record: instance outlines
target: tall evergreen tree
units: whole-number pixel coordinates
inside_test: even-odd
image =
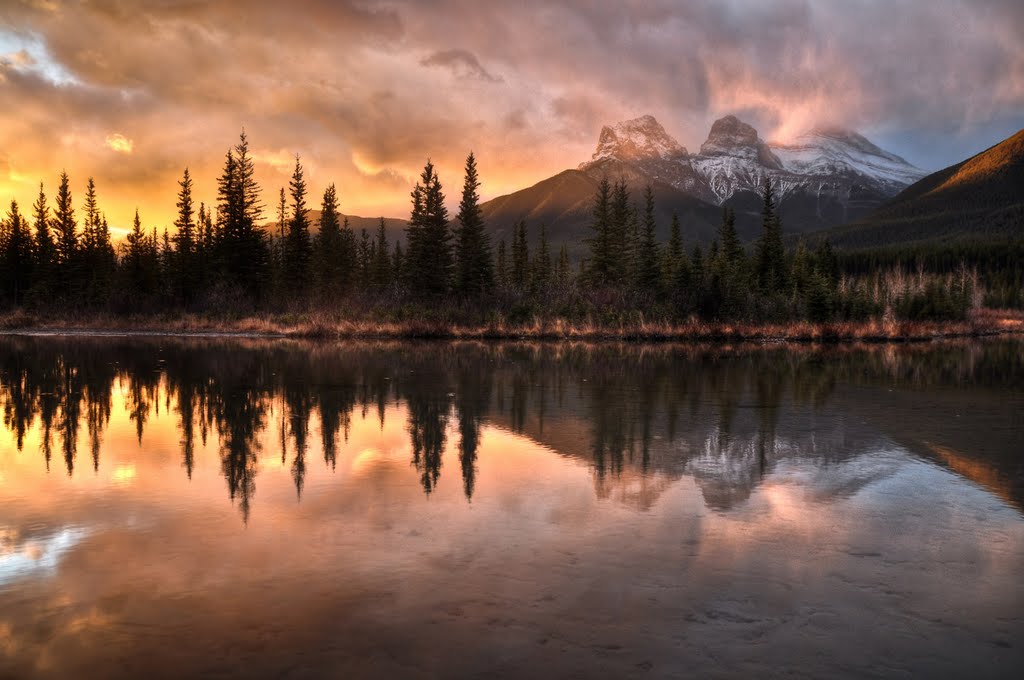
[[[594,199],[591,227],[593,234],[588,240],[590,255],[587,265],[587,278],[592,285],[603,286],[613,283],[615,267],[613,261],[612,189],[607,177],[603,177],[599,183]]]
[[[784,245],[782,239],[781,226],[775,203],[775,187],[770,177],[766,176],[762,192],[763,203],[762,214],[762,235],[758,243],[757,254],[757,266],[758,280],[762,294],[770,294],[783,291],[786,287],[787,277]]]
[[[542,295],[546,293],[550,285],[552,277],[552,264],[547,236],[546,224],[541,223],[538,248],[533,258],[531,269],[531,292],[536,295]]]
[[[559,288],[563,291],[567,289],[571,280],[572,274],[571,266],[567,246],[563,243],[560,249],[556,273],[556,281]]]
[[[248,150],[248,140],[243,130],[238,144],[226,154],[224,170],[218,182],[218,256],[223,274],[228,283],[236,286],[251,298],[258,298],[262,293],[268,271],[269,255],[263,232],[259,225],[263,210],[259,195],[260,188],[255,179],[254,162]]]
[[[50,227],[51,221],[43,185],[41,182],[38,197],[33,205],[34,233],[34,281],[33,285],[34,295],[37,299],[48,300],[52,292],[54,283],[54,269],[56,258],[56,252]]]
[[[78,251],[78,238],[77,227],[67,172],[62,172],[58,189],[54,211],[53,227],[56,237],[55,249],[60,295],[66,298],[70,298],[74,292],[76,282]]]
[[[179,190],[176,205],[178,212],[175,222],[176,232],[174,239],[175,245],[175,261],[174,265],[175,293],[179,300],[188,303],[194,296],[198,282],[196,262],[197,252],[197,243],[192,194],[193,182],[187,166],[179,183]]]
[[[506,243],[503,238],[499,243],[496,256],[496,283],[503,291],[507,291],[510,287],[510,280],[506,252]]]
[[[358,249],[359,275],[360,285],[365,288],[372,286],[374,282],[374,246],[369,233],[365,228],[361,228],[361,237]]]
[[[652,187],[648,184],[645,189],[644,198],[645,203],[642,230],[637,261],[637,284],[641,290],[655,294],[659,291],[661,278],[660,261],[661,257],[657,240],[654,197]]]
[[[342,233],[340,228],[338,202],[335,185],[331,184],[325,189],[321,206],[320,227],[316,242],[316,270],[318,287],[326,300],[332,300],[344,290],[344,270]]]
[[[87,183],[83,207],[84,213],[84,222],[82,231],[81,246],[87,257],[91,256],[97,245],[97,236],[100,224],[100,216],[94,179],[89,177]]]
[[[151,246],[142,227],[138,209],[136,208],[132,229],[126,237],[125,246],[124,267],[130,292],[136,297],[146,296],[151,293],[150,286],[151,272],[147,270],[151,265]],[[155,250],[155,243],[152,247]]]
[[[466,159],[464,184],[457,219],[460,224],[457,239],[458,289],[463,295],[476,295],[485,294],[494,289],[494,275],[490,242],[484,223],[480,207],[478,191],[480,184],[474,155],[472,151]]]
[[[391,273],[391,264],[388,243],[385,226],[385,221],[382,216],[379,222],[376,240],[374,247],[373,284],[379,288],[384,288],[390,283]]]
[[[16,201],[12,200],[6,220],[0,221],[0,271],[3,281],[3,291],[7,300],[15,305],[21,305],[30,284],[32,273],[32,237],[27,223],[21,215]]]
[[[294,171],[289,184],[292,203],[292,214],[285,243],[285,280],[291,295],[304,296],[308,291],[312,254],[312,248],[308,220],[308,210],[306,206],[306,187],[303,168],[298,155],[296,155]]]
[[[441,184],[432,164],[429,159],[411,195],[413,207],[407,231],[408,249],[405,266],[405,276],[410,289],[422,296],[433,297],[445,294],[449,290],[454,266],[447,210],[444,205],[444,197]]]
[[[679,218],[677,213],[673,212],[671,221],[669,241],[666,246],[663,258],[663,280],[667,290],[673,289],[677,271],[685,255]]]
[[[530,262],[525,220],[521,220],[516,227],[515,236],[512,246],[512,284],[516,291],[520,293],[526,292],[529,281],[529,266]]]
[[[611,210],[611,260],[610,281],[615,285],[620,286],[624,285],[634,269],[635,258],[634,241],[635,214],[631,207],[629,191],[625,181],[620,179],[615,185],[613,194]]]

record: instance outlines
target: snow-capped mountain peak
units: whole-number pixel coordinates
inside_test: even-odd
[[[781,169],[781,164],[769,147],[759,136],[755,128],[732,115],[728,115],[715,121],[707,139],[701,147],[700,155],[707,157],[725,156],[756,161],[766,167]]]
[[[596,151],[592,157],[592,162],[607,158],[615,158],[626,161],[648,160],[653,159],[669,160],[685,158],[688,151],[668,134],[660,123],[652,115],[645,115],[634,119],[620,122],[612,126],[604,126],[601,131]]]
[[[823,127],[814,129],[800,135],[790,143],[777,143],[770,146],[788,172],[806,175],[832,175],[851,172],[873,180],[893,194],[927,174],[897,155],[883,150],[855,131],[832,127]]]

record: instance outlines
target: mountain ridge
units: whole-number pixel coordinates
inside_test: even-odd
[[[926,174],[896,155],[881,149],[858,132],[836,128],[821,128],[805,133],[789,145],[764,142],[754,127],[730,114],[715,121],[698,153],[690,154],[652,115],[646,115],[602,127],[591,159],[526,188],[485,202],[481,207],[496,237],[501,238],[519,221],[542,222],[577,251],[589,233],[589,209],[597,183],[603,178],[627,183],[636,201],[645,185],[652,184],[658,204],[659,234],[666,237],[672,212],[680,212],[688,242],[710,243],[724,206],[736,210],[738,232],[746,241],[756,237],[760,229],[761,187],[768,176],[774,180],[784,229],[788,232],[806,232],[843,224],[865,215]],[[554,194],[570,187],[569,195]]]

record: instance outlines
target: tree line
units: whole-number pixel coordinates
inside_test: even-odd
[[[758,321],[859,319],[891,311],[912,318],[962,317],[975,301],[976,277],[950,271],[926,278],[900,278],[898,291],[892,277],[879,277],[877,267],[858,272],[865,259],[840,259],[825,239],[810,249],[802,242],[789,251],[784,245],[774,186],[767,178],[762,190],[762,234],[750,250],[737,237],[734,211],[724,208],[715,239],[705,251],[698,243],[688,248],[679,216],[673,214],[668,242],[659,243],[653,189],[647,185],[637,205],[625,181],[600,180],[594,195],[586,257],[573,264],[564,243],[555,255],[543,224],[534,240],[524,220],[494,246],[481,209],[476,157],[468,154],[457,215],[449,216],[443,185],[432,162],[427,162],[413,189],[405,242],[389,240],[383,217],[375,233],[353,230],[340,210],[338,189],[332,183],[323,190],[316,230],[310,218],[310,192],[299,156],[287,187],[280,188],[272,227],[264,228],[266,210],[245,132],[226,153],[214,204],[196,203],[194,182],[186,167],[178,184],[174,233],[145,227],[137,209],[128,237],[116,249],[92,179],[88,180],[79,224],[67,174],[62,172],[52,208],[43,187],[27,216],[14,200],[0,226],[0,304],[44,311],[101,310],[119,313],[193,310],[238,313],[263,310],[367,308],[411,315],[435,314],[446,305],[481,318],[496,313],[513,322],[541,315],[616,321],[635,314],[667,320],[691,318]]]

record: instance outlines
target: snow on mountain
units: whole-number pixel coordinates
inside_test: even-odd
[[[750,125],[738,120],[735,116],[729,115],[718,120],[713,124],[707,139],[701,147],[700,156],[709,158],[723,156],[748,160],[768,168],[781,169],[781,163],[768,146],[758,135],[757,131]]]
[[[717,205],[758,194],[767,176],[774,180],[781,207],[788,202],[791,215],[808,223],[846,221],[878,205],[925,174],[895,154],[884,151],[856,132],[832,128],[821,128],[807,132],[788,144],[769,144],[762,139],[754,127],[730,115],[715,121],[698,154],[688,155],[685,148],[669,135],[653,116],[648,115],[603,128],[592,160],[580,165],[580,170],[595,178],[600,175],[623,178],[632,185],[655,180]]]
[[[613,126],[606,126],[602,128],[597,148],[592,157],[592,162],[607,158],[615,158],[626,161],[632,161],[654,159],[669,160],[685,158],[688,151],[669,135],[653,116],[646,115],[638,118],[621,122]]]
[[[894,194],[921,178],[926,174],[897,155],[884,151],[856,132],[833,128],[822,128],[805,133],[789,144],[773,144],[772,149],[788,172],[803,175],[825,176],[851,172],[874,180],[885,190]]]

